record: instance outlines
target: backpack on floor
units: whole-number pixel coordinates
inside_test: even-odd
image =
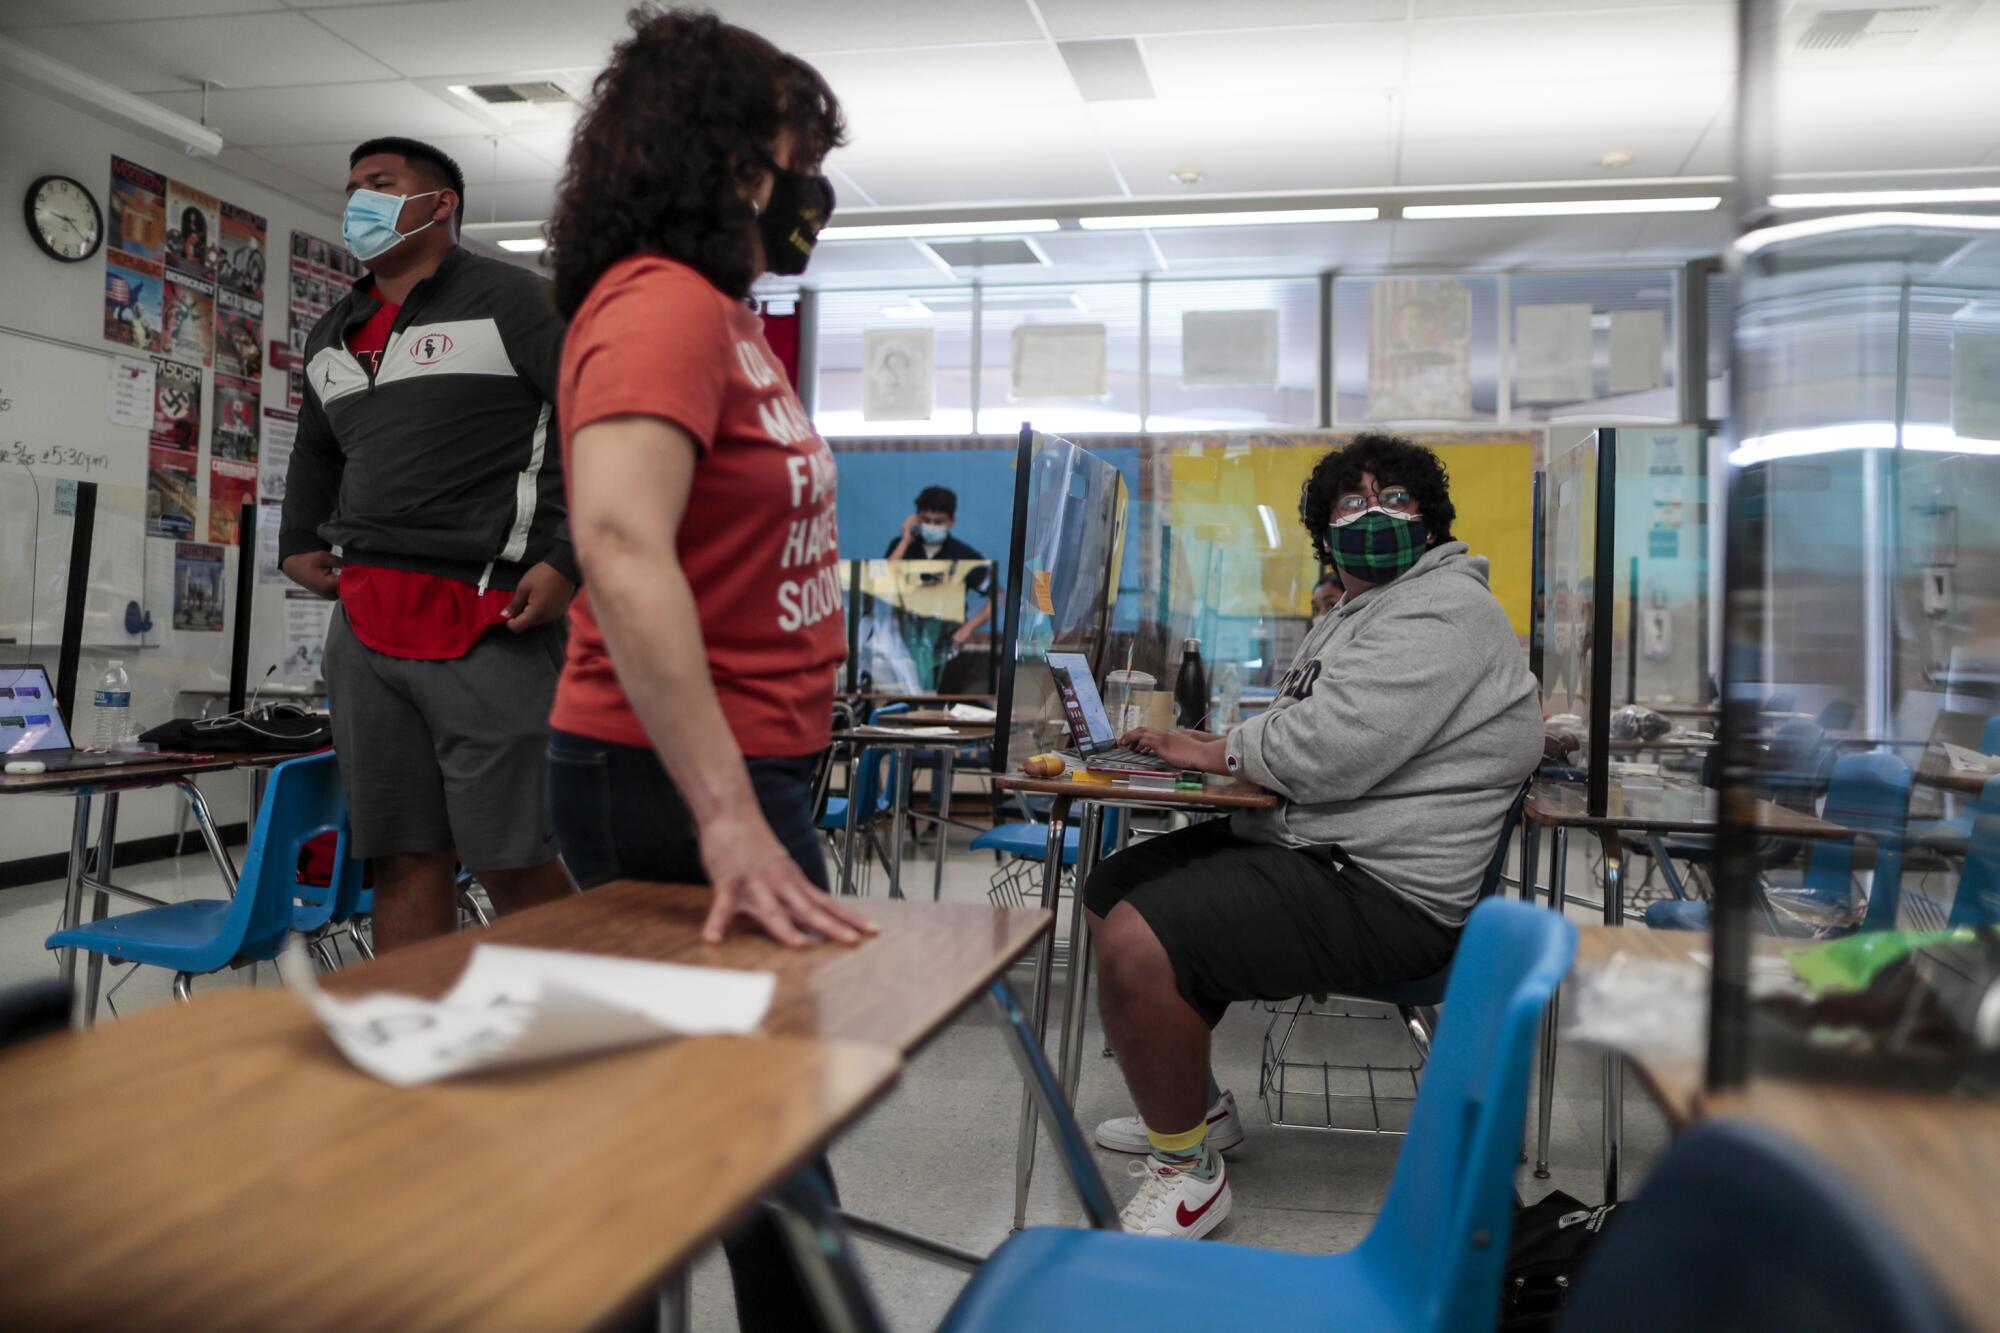
[[[1509,1253],[1504,1273],[1498,1327],[1503,1333],[1541,1333],[1554,1328],[1588,1252],[1597,1240],[1616,1205],[1592,1207],[1557,1189],[1533,1204],[1516,1210]]]

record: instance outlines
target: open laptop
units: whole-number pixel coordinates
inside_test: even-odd
[[[73,746],[46,670],[37,664],[0,666],[0,761],[30,760],[42,763],[48,773],[112,767],[158,760],[159,755],[120,755],[83,752]]]
[[[1083,759],[1086,770],[1098,772],[1172,773],[1177,767],[1160,759],[1120,747],[1093,678],[1088,659],[1081,653],[1049,652],[1045,658],[1053,677],[1078,757]]]

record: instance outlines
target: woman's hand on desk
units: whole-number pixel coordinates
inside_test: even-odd
[[[1194,731],[1141,727],[1128,732],[1120,740],[1120,744],[1139,753],[1153,755],[1181,769],[1220,774],[1226,771],[1224,760],[1227,737]]]
[[[879,930],[874,923],[857,911],[817,889],[798,868],[758,812],[737,827],[719,821],[700,830],[702,859],[713,887],[713,904],[702,930],[704,942],[720,944],[735,917],[746,916],[779,943],[795,948],[812,944],[808,930],[836,943],[853,944]]]

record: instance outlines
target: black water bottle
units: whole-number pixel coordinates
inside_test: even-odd
[[[1184,653],[1174,689],[1175,709],[1178,723],[1181,727],[1191,729],[1204,729],[1209,713],[1209,690],[1199,650],[1199,639],[1191,637],[1184,640]]]

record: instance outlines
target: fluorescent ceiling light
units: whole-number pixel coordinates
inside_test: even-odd
[[[497,242],[500,248],[514,253],[533,254],[546,250],[548,242],[544,239],[537,237],[530,238],[504,239]]]
[[[1811,208],[1911,204],[1979,203],[2000,202],[2000,186],[1971,188],[1917,189],[1774,194],[1769,197],[1770,205],[1779,208]]]
[[[1436,205],[1406,205],[1402,210],[1402,217],[1411,220],[1583,215],[1709,211],[1719,207],[1720,196],[1685,196],[1681,197],[1641,197],[1617,199],[1525,201]]]
[[[973,220],[954,222],[836,225],[826,227],[818,235],[819,240],[899,239],[905,238],[1010,236],[1057,231],[1060,224],[1049,217],[1012,220]]]
[[[1126,215],[1087,216],[1078,219],[1079,226],[1086,230],[1118,230],[1298,224],[1321,222],[1371,221],[1379,218],[1380,210],[1374,207],[1338,208]]]
[[[0,40],[0,73],[27,86],[49,94],[69,104],[108,114],[145,132],[181,145],[190,156],[216,157],[225,145],[222,136],[212,129],[77,68],[11,42]]]

